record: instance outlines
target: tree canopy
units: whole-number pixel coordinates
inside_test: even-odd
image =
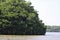
[[[46,30],[46,28],[44,24],[43,22],[42,24],[42,20],[39,20],[37,11],[33,9],[35,8],[32,6],[31,7],[31,2],[27,2],[24,0],[0,0],[0,34],[45,34]]]

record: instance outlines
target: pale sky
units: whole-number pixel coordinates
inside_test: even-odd
[[[28,1],[32,1],[31,2],[35,9],[36,10],[38,11],[39,17],[39,18],[44,21],[42,22],[46,24],[44,25],[55,25],[59,26],[60,24],[60,0],[30,0]]]

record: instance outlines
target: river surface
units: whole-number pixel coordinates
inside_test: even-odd
[[[18,36],[14,35],[0,35],[0,40],[60,40],[60,32],[46,32],[46,35],[42,36],[44,35],[22,35],[24,36],[20,35],[16,35]]]

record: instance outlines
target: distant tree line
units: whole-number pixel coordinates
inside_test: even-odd
[[[60,32],[60,26],[47,26],[47,32]]]

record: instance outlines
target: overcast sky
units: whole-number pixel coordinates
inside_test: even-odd
[[[44,21],[42,22],[45,23],[47,25],[58,25],[59,27],[60,23],[60,0],[28,0],[31,1],[32,4],[37,11],[39,11],[38,14],[39,14],[39,18]]]

